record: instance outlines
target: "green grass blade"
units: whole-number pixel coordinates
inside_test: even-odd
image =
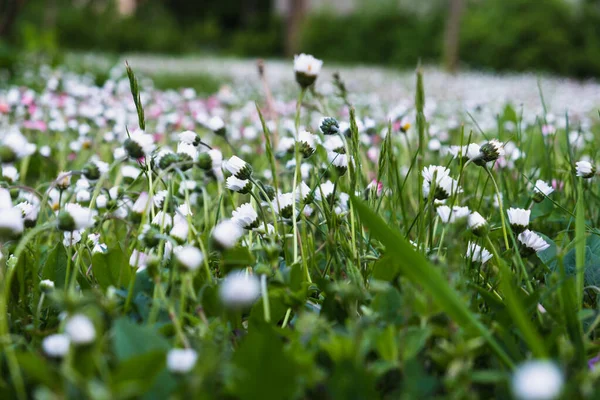
[[[575,231],[576,253],[576,284],[577,304],[577,308],[580,309],[582,303],[584,282],[585,256],[585,249],[586,245],[585,234],[585,209],[583,197],[583,189],[581,178],[578,182],[577,193],[576,218]]]
[[[406,278],[422,286],[432,297],[437,304],[455,321],[464,328],[474,330],[484,338],[503,363],[512,368],[514,364],[506,352],[495,339],[493,335],[476,317],[469,309],[457,293],[448,283],[437,269],[433,268],[423,256],[415,251],[411,245],[397,232],[389,227],[383,220],[361,201],[352,195],[352,201],[365,227],[369,229],[373,236],[383,243],[389,254],[404,262],[399,263],[400,269]]]

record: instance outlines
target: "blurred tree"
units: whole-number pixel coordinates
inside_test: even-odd
[[[303,20],[307,10],[307,4],[306,0],[288,0],[287,9],[285,33],[285,56],[291,56],[297,53],[299,49],[301,28]]]
[[[19,13],[22,9],[26,1],[27,0],[0,0],[0,39],[7,39],[10,35],[13,28],[16,20]]]
[[[461,19],[464,9],[464,0],[449,0],[449,7],[447,15],[446,27],[444,41],[444,63],[445,67],[449,72],[454,73],[457,71],[459,60],[460,29]]]

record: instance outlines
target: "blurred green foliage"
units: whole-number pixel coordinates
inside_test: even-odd
[[[0,67],[7,68],[14,58],[15,49],[45,53],[54,57],[63,49],[110,52],[152,52],[172,54],[203,52],[240,56],[275,57],[283,55],[285,19],[273,13],[271,0],[199,0],[192,2],[181,0],[166,1],[152,0],[141,2],[132,17],[119,17],[112,0],[91,1],[82,6],[73,6],[71,0],[54,0],[54,12],[49,12],[49,3],[43,0],[31,0],[19,17],[9,41],[0,42]],[[570,2],[563,0],[548,0],[541,2],[526,0],[465,0],[467,4],[460,28],[460,61],[466,66],[493,70],[542,71],[579,77],[600,76],[600,2],[589,0]],[[419,61],[436,63],[442,59],[446,12],[444,2],[438,2],[426,12],[399,8],[396,2],[365,2],[354,13],[340,15],[327,10],[306,16],[300,37],[302,50],[330,61],[412,67]]]
[[[580,77],[600,76],[600,3],[592,1],[581,1],[576,6],[563,0],[532,1],[528,0],[487,0],[468,2],[461,24],[460,33],[460,61],[469,67],[495,70],[542,71]],[[428,62],[441,61],[444,35],[446,10],[442,7],[423,14],[393,7],[374,9],[368,7],[350,15],[338,16],[328,12],[315,15],[307,19],[302,36],[302,50],[334,61],[384,64],[413,67],[419,59]]]

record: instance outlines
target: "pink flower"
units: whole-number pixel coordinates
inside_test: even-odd
[[[555,179],[552,179],[551,184],[553,189],[557,191],[562,191],[563,187],[564,187],[564,183],[563,181],[559,181]]]

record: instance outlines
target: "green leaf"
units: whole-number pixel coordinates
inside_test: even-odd
[[[294,359],[284,351],[283,343],[272,327],[266,324],[256,323],[241,343],[233,358],[232,362],[236,369],[231,390],[232,394],[241,400],[252,400],[256,399],[267,400],[293,399],[297,389],[297,366]]]
[[[387,281],[389,282],[393,280],[398,276],[400,272],[400,268],[394,260],[393,257],[385,256],[378,260],[374,263],[373,268],[372,278],[375,279]]]
[[[381,331],[379,336],[377,337],[376,346],[378,352],[382,359],[386,361],[393,362],[397,362],[399,352],[395,326],[389,324],[385,329]]]
[[[361,201],[352,195],[352,201],[364,225],[369,229],[373,236],[384,244],[388,253],[396,258],[400,269],[406,278],[422,286],[439,306],[458,324],[465,328],[476,331],[486,340],[497,355],[507,366],[513,368],[513,362],[491,333],[477,318],[469,309],[462,298],[458,294],[448,283],[437,269],[433,268],[423,256],[415,251],[409,243],[397,232],[388,227],[383,220]]]
[[[427,328],[409,327],[403,335],[402,339],[403,347],[402,357],[405,361],[413,358],[417,356],[420,351],[424,348],[426,343],[428,339],[431,334],[431,329]]]
[[[65,248],[63,244],[59,241],[51,251],[44,264],[42,271],[42,279],[48,279],[53,280],[56,288],[63,288],[65,285],[65,280],[67,261],[67,256]]]
[[[112,374],[111,382],[113,387],[113,393],[118,393],[122,396],[125,392],[128,397],[137,397],[142,395],[147,392],[152,388],[152,384],[160,372],[165,368],[166,353],[163,349],[136,356],[131,357],[120,363],[116,369]]]
[[[104,289],[110,286],[118,288],[121,287],[126,287],[132,275],[132,270],[129,266],[123,251],[119,247],[110,249],[105,253],[97,253],[92,256],[92,271],[99,285]]]
[[[118,359],[122,361],[134,356],[138,356],[152,351],[161,350],[168,350],[170,346],[168,342],[152,328],[147,326],[140,326],[126,318],[120,318],[114,322],[114,335],[113,344],[115,353]]]
[[[25,373],[27,377],[34,380],[36,383],[44,385],[51,388],[57,388],[60,384],[60,380],[55,372],[51,370],[50,366],[51,364],[35,353],[17,353],[16,356],[19,366]]]
[[[152,328],[147,326],[140,326],[125,318],[121,318],[114,322],[114,329],[113,346],[116,357],[122,363],[138,357],[158,352],[165,354],[170,347],[168,342]],[[163,367],[158,374],[153,384],[148,384],[148,390],[142,398],[149,399],[159,399],[168,398],[170,394],[176,387],[176,381],[167,370]]]

